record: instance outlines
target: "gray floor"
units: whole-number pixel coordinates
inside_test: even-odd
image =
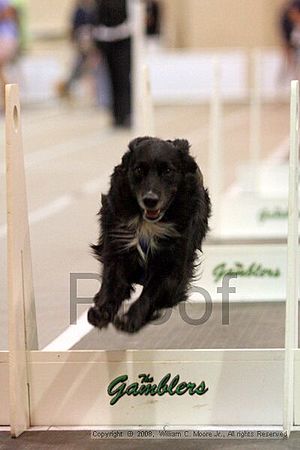
[[[93,450],[97,449],[106,450],[112,450],[116,449],[125,450],[170,450],[175,448],[178,450],[213,450],[222,449],[233,450],[237,449],[241,450],[260,449],[268,450],[279,449],[283,450],[300,448],[300,432],[292,433],[288,440],[269,440],[265,441],[259,440],[223,440],[219,441],[213,440],[186,440],[182,441],[174,440],[155,440],[151,441],[137,440],[122,440],[114,441],[110,440],[100,441],[95,441],[90,439],[90,433],[87,431],[75,431],[63,432],[52,431],[48,432],[28,432],[19,437],[17,440],[10,438],[9,433],[0,433],[0,450],[46,450],[50,449],[67,450]]]
[[[228,324],[223,324],[221,320],[226,320],[226,312],[222,313],[222,304],[213,304],[211,314],[204,324],[193,324],[189,322],[202,318],[205,312],[205,305],[192,304],[186,304],[186,314],[189,319],[179,312],[178,307],[172,311],[171,317],[163,324],[151,324],[136,334],[130,335],[118,332],[111,326],[106,330],[100,330],[95,329],[85,336],[73,349],[79,350],[84,349],[110,350],[137,349],[188,349],[201,348],[205,349],[214,348],[284,348],[285,308],[284,303],[230,303],[229,308],[229,317]]]

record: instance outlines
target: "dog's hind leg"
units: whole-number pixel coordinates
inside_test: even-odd
[[[153,278],[156,280],[153,284],[153,280],[146,283],[142,293],[138,300],[134,303],[132,305],[127,313],[120,317],[116,316],[114,321],[114,325],[118,330],[130,333],[135,333],[148,323],[158,318],[160,310],[167,307],[171,307],[180,301],[178,294],[178,279],[171,276],[165,279],[159,281],[159,277]],[[182,288],[180,292],[182,296],[181,300],[185,300],[185,289],[186,283],[182,283]]]
[[[120,316],[116,316],[113,323],[116,329],[129,333],[134,333],[140,330],[147,323],[157,318],[157,314],[154,307],[153,309],[150,299],[142,294],[140,298],[134,302],[127,313]]]

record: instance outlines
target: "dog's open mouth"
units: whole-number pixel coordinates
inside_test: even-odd
[[[148,209],[144,210],[144,219],[148,221],[157,221],[161,219],[162,215],[161,211],[160,209],[154,210],[146,210]]]

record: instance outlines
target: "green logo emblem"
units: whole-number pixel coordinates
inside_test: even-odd
[[[271,220],[276,220],[278,221],[287,220],[288,216],[288,209],[286,208],[276,207],[273,209],[265,208],[258,212],[258,221],[262,223]]]
[[[187,393],[191,396],[196,395],[200,396],[205,394],[208,390],[204,381],[202,381],[198,386],[196,383],[188,382],[180,382],[180,375],[177,375],[171,379],[172,375],[169,373],[160,380],[158,384],[154,384],[154,378],[149,375],[151,374],[140,374],[138,377],[140,382],[135,382],[128,385],[128,375],[121,375],[114,379],[109,385],[107,389],[108,394],[111,398],[110,405],[115,405],[120,399],[126,395],[129,396],[161,396],[168,395],[172,396],[176,395],[181,396]]]
[[[221,263],[213,269],[213,277],[215,282],[217,282],[224,278],[225,275],[231,275],[239,277],[249,277],[247,278],[253,277],[264,278],[262,277],[269,278],[276,278],[280,277],[281,273],[280,268],[275,268],[273,269],[266,267],[259,263],[253,263],[249,265],[246,265],[240,262],[235,262],[232,268],[225,263]]]

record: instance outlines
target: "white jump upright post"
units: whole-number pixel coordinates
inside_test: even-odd
[[[154,115],[154,110],[152,97],[150,76],[149,69],[148,65],[143,65],[142,70],[142,100],[139,120],[138,123],[138,127],[136,130],[136,134],[141,136],[145,135],[152,136],[155,134]]]
[[[223,176],[222,136],[222,106],[221,79],[222,75],[220,62],[218,58],[214,58],[212,61],[212,86],[210,106],[209,149],[209,187],[213,208],[213,212],[211,222],[212,233],[217,234],[220,226],[222,194],[222,190],[224,189]]]
[[[38,350],[38,345],[33,284],[27,202],[22,141],[19,90],[17,85],[6,85],[6,153],[7,175],[7,212],[8,288],[9,316],[9,379],[11,434],[16,437],[28,428],[30,421],[27,363],[27,350]]]
[[[136,135],[143,126],[142,120],[143,114],[143,69],[145,53],[145,31],[146,9],[145,3],[141,0],[132,0],[130,3],[131,7],[130,12],[131,18],[133,39],[132,40],[132,79],[131,83],[132,87],[132,100],[133,122],[133,131]]]
[[[261,68],[262,64],[262,55],[260,49],[253,49],[251,56],[251,63],[250,67],[251,71],[250,103],[250,140],[249,144],[250,160],[253,170],[253,178],[252,190],[256,191],[258,186],[259,178],[259,167],[261,155],[261,80],[262,72]]]
[[[294,369],[295,351],[298,346],[298,311],[299,279],[298,218],[299,214],[298,197],[299,167],[299,81],[292,81],[291,88],[290,130],[290,151],[289,174],[289,208],[288,231],[288,256],[287,279],[286,321],[285,350],[284,396],[284,430],[289,434],[294,423],[294,390],[295,376]]]

